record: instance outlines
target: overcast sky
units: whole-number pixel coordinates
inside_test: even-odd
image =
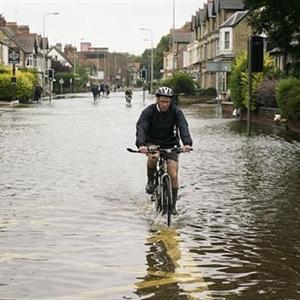
[[[0,11],[7,21],[14,21],[21,25],[29,25],[31,32],[41,34],[43,33],[43,19],[44,13],[59,12],[59,15],[45,15],[45,34],[49,39],[51,45],[61,42],[62,44],[71,43],[79,47],[80,43],[80,39],[84,38],[84,42],[91,42],[93,47],[108,47],[110,52],[128,52],[132,54],[141,54],[146,48],[150,48],[151,42],[151,31],[140,31],[142,27],[151,29],[153,33],[153,45],[155,48],[161,37],[168,34],[173,25],[173,0],[63,0],[0,0]],[[184,25],[185,21],[190,21],[192,16],[198,9],[203,7],[203,3],[207,0],[175,0],[175,27],[178,28]]]

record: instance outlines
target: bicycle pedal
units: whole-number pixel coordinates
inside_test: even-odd
[[[178,215],[178,214],[177,210],[173,209],[171,211],[172,216],[173,215]]]

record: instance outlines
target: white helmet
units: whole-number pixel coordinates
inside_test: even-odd
[[[156,96],[160,96],[171,97],[173,96],[173,92],[171,88],[167,87],[162,87],[158,88],[156,92]]]

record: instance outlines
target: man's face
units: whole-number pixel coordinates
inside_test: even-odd
[[[160,96],[158,97],[157,98],[157,103],[159,107],[160,111],[164,112],[168,110],[171,102],[171,98],[170,97]]]

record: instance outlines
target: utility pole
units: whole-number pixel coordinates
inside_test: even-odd
[[[43,14],[43,28],[42,45],[43,49],[42,50],[43,57],[42,66],[42,87],[45,92],[45,78],[46,66],[47,68],[46,63],[45,42],[46,38],[45,34],[46,30],[45,31],[46,24],[45,24],[47,14],[48,15],[57,15],[60,13],[58,12],[48,12]]]
[[[175,70],[175,0],[173,0],[173,24],[172,41],[172,72],[174,76]]]
[[[151,61],[151,65],[150,80],[150,93],[153,93],[153,79],[154,65],[153,48],[153,31],[149,28],[140,28],[140,30],[142,30],[149,31],[151,35],[151,59],[150,57]]]

